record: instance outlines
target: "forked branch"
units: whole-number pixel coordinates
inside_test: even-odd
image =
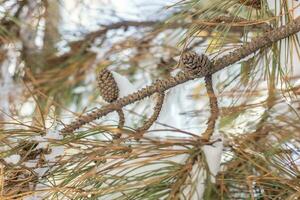
[[[69,133],[94,120],[104,116],[111,112],[115,111],[129,104],[139,101],[156,93],[162,93],[171,88],[178,85],[193,79],[204,77],[212,74],[231,65],[248,56],[260,49],[267,47],[280,40],[290,36],[300,31],[300,17],[297,17],[296,19],[287,25],[276,28],[271,31],[266,33],[262,36],[254,38],[251,42],[243,45],[239,48],[232,52],[212,62],[211,68],[208,70],[203,70],[198,73],[194,74],[186,72],[182,72],[178,73],[175,77],[171,77],[167,79],[163,80],[158,80],[153,84],[135,92],[132,94],[125,97],[121,98],[110,104],[85,115],[80,117],[60,131],[63,133]]]

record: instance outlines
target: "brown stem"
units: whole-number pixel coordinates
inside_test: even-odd
[[[120,138],[122,134],[122,130],[120,130],[124,127],[125,121],[125,117],[124,113],[122,109],[117,109],[116,111],[119,117],[118,129],[119,129],[116,135],[115,134],[113,138],[115,139],[119,139]]]
[[[216,120],[218,119],[219,111],[218,105],[217,98],[214,92],[213,88],[212,79],[212,75],[207,75],[209,76],[205,76],[205,80],[206,88],[209,99],[210,108],[211,114],[208,120],[207,127],[207,128],[203,135],[203,139],[206,139],[208,142],[214,131]]]
[[[262,36],[254,38],[252,41],[246,44],[232,52],[220,58],[215,61],[214,62],[211,73],[212,74],[224,68],[229,66],[242,59],[254,53],[258,50],[271,45],[276,42],[280,40],[290,36],[300,31],[300,17],[298,17],[290,23],[286,25],[282,26],[278,28],[275,28],[271,31],[266,33]]]
[[[83,39],[72,42],[68,45],[72,46],[76,46],[78,48],[82,48],[84,49],[89,47],[89,43],[93,42],[96,39],[106,34],[108,31],[122,28],[126,29],[130,27],[142,28],[147,27],[160,26],[164,26],[164,28],[169,29],[174,29],[179,28],[188,27],[189,24],[177,23],[172,23],[164,24],[164,22],[160,21],[121,21],[115,23],[103,26],[102,27],[102,28],[96,31],[90,33],[86,35]]]
[[[211,21],[217,24],[224,23],[225,25],[229,23],[232,28],[237,27],[247,27],[253,29],[260,29],[264,31],[270,31],[272,28],[272,26],[266,22],[262,21],[263,22],[253,21],[241,17],[235,16],[219,16],[217,17],[212,19]]]
[[[157,100],[157,102],[154,108],[153,114],[152,115],[144,124],[144,125],[136,130],[136,134],[135,138],[138,139],[144,134],[144,132],[148,130],[157,119],[159,115],[162,108],[163,103],[165,95],[164,93],[158,93]]]
[[[205,25],[208,30],[213,30],[214,27],[218,26],[221,22],[230,23],[236,22],[240,24],[231,24],[233,30],[240,32],[240,28],[245,26],[253,28],[261,28],[264,30],[270,30],[268,23],[260,23],[250,24],[249,20],[236,17],[237,16],[231,17],[221,16],[216,18],[215,18],[210,21],[203,21],[195,20],[191,22],[185,23],[187,22],[172,22],[166,23],[162,21],[122,21],[107,25],[103,26],[98,30],[90,33],[86,35],[83,39],[79,40],[69,43],[70,47],[75,47],[82,50],[88,48],[90,43],[96,39],[105,35],[108,31],[122,28],[126,29],[130,27],[142,28],[149,27],[162,27],[165,29],[170,29],[187,28],[191,26],[196,24],[201,25]]]
[[[174,77],[169,78],[164,80],[158,80],[153,84],[135,92],[125,97],[121,98],[110,104],[85,115],[80,117],[60,131],[63,133],[69,133],[94,120],[106,115],[111,112],[115,111],[125,106],[150,96],[157,92],[161,93],[175,86],[196,78],[200,78],[214,73],[229,66],[259,50],[259,49],[267,47],[280,40],[290,36],[300,31],[300,17],[297,17],[294,21],[284,26],[282,26],[264,34],[263,36],[254,38],[252,41],[244,45],[232,52],[214,61],[212,65],[210,70],[205,70],[201,73],[195,75],[183,72],[179,73]]]
[[[121,129],[124,127],[125,122],[125,118],[124,113],[122,109],[118,109],[117,112],[119,116],[119,121],[118,128]]]

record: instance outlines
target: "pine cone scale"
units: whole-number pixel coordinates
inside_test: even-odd
[[[99,90],[100,90],[100,94],[104,100],[110,103],[111,103],[118,99],[119,94],[119,90],[116,82],[112,74],[109,70],[105,69],[104,69],[100,71],[97,77]]]
[[[188,72],[196,75],[200,74],[204,74],[209,73],[211,65],[211,63],[209,59],[206,55],[203,54],[199,55],[195,52],[194,51],[191,51],[183,53],[181,60],[184,66],[184,70]]]

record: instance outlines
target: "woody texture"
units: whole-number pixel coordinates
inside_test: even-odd
[[[116,111],[127,105],[131,104],[157,93],[163,93],[173,87],[191,80],[198,78],[206,77],[207,90],[211,99],[210,98],[211,111],[213,111],[211,119],[215,122],[218,111],[217,106],[216,99],[212,92],[211,79],[212,74],[229,66],[252,54],[261,49],[268,47],[277,42],[300,31],[300,17],[297,17],[295,20],[288,24],[267,32],[262,35],[255,38],[250,42],[243,45],[226,55],[220,58],[211,61],[204,55],[198,55],[194,52],[187,52],[182,55],[181,62],[185,65],[184,69],[175,76],[162,80],[156,80],[153,84],[139,90],[125,97],[116,100],[109,104],[80,117],[73,122],[65,126],[61,131],[63,134],[71,133],[82,126],[106,115],[111,112]],[[106,91],[104,93],[109,100],[113,99],[115,94],[110,94]],[[210,129],[214,127],[214,123],[208,122]],[[208,135],[211,135],[211,131],[208,131]]]
[[[119,93],[119,89],[115,80],[112,74],[109,70],[106,69],[102,69],[98,74],[97,79],[98,83],[98,87],[100,91],[100,94],[105,101],[111,103],[118,99]]]

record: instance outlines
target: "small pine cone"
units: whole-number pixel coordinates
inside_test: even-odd
[[[206,55],[203,54],[199,55],[195,52],[194,51],[184,52],[181,58],[181,60],[184,66],[184,70],[191,73],[196,74],[206,74],[210,72],[211,63],[209,59]]]
[[[98,82],[98,86],[100,91],[100,93],[104,100],[110,103],[114,102],[118,98],[119,94],[119,89],[112,74],[109,70],[105,69],[104,69],[100,71],[97,78]]]

